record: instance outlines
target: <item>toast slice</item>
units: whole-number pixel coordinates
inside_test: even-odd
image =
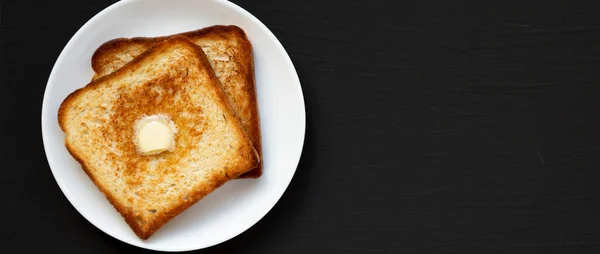
[[[237,117],[241,122],[244,129],[262,159],[262,153],[260,123],[256,94],[254,71],[254,63],[251,43],[242,29],[236,26],[223,26],[219,25],[179,34],[187,37],[202,48],[221,83],[227,99]],[[95,78],[102,77],[115,71],[157,43],[176,35],[162,37],[150,38],[120,38],[109,41],[100,46],[95,52],[92,58],[92,67],[95,72]],[[262,162],[255,169],[242,175],[241,178],[256,178],[262,175]]]
[[[255,168],[259,161],[259,157],[227,102],[218,80],[202,50],[183,36],[176,36],[156,45],[111,74],[95,80],[86,86],[71,93],[59,107],[58,120],[61,128],[65,133],[65,144],[68,150],[99,189],[122,216],[139,238],[147,239],[164,224],[229,180]],[[136,148],[137,144],[134,140],[137,132],[134,127],[141,117],[161,114],[171,119],[175,127],[173,150],[154,155],[141,155]]]

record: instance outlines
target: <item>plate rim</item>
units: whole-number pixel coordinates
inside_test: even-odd
[[[145,245],[141,245],[135,242],[131,242],[116,236],[116,233],[103,226],[89,215],[84,214],[73,201],[73,197],[68,194],[65,190],[67,184],[60,179],[55,173],[55,169],[58,163],[51,155],[53,152],[49,150],[48,146],[51,142],[48,137],[50,134],[47,125],[50,123],[47,115],[51,114],[48,103],[49,103],[48,93],[50,85],[56,77],[56,69],[61,65],[64,60],[65,54],[74,47],[74,43],[88,26],[111,11],[131,2],[141,2],[145,0],[121,0],[106,7],[88,20],[74,33],[65,45],[56,59],[47,81],[42,101],[41,120],[42,143],[47,162],[54,179],[65,197],[76,211],[90,223],[95,227],[113,238],[130,245],[145,249],[169,252],[179,252],[203,249],[220,244],[236,237],[250,228],[260,221],[271,211],[287,190],[298,168],[299,163],[303,153],[306,136],[306,106],[301,83],[297,71],[291,58],[281,43],[268,27],[252,14],[236,4],[226,0],[208,0],[221,4],[239,14],[244,16],[249,19],[273,41],[275,42],[276,48],[284,57],[290,66],[293,72],[292,79],[298,84],[295,88],[302,103],[298,105],[301,109],[300,121],[302,125],[300,129],[301,133],[301,141],[298,153],[293,155],[293,170],[287,179],[281,179],[286,181],[284,185],[285,187],[277,196],[264,214],[257,216],[256,220],[244,226],[229,236],[218,239],[203,245],[190,246],[189,248],[180,248],[172,246],[166,247],[162,246],[160,247]]]

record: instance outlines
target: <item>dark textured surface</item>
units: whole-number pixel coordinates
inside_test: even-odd
[[[305,149],[295,177],[282,199],[266,217],[242,235],[201,253],[303,253],[319,251],[341,253],[600,253],[600,106],[600,22],[597,1],[413,1],[240,1],[235,1],[265,23],[278,37],[294,61],[303,86],[308,119]],[[0,135],[2,210],[1,248],[32,252],[68,250],[77,253],[144,252],[105,235],[80,216],[61,193],[49,170],[42,147],[40,128],[41,101],[48,75],[63,46],[82,24],[113,1],[3,1],[0,6]]]

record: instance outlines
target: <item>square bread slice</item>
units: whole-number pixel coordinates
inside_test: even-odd
[[[68,150],[99,189],[122,216],[139,238],[146,239],[167,222],[226,182],[256,167],[260,161],[258,155],[226,100],[217,78],[201,48],[182,36],[176,36],[159,43],[111,74],[95,80],[83,88],[76,90],[63,101],[58,112],[58,120],[61,128],[65,133],[65,145]],[[174,125],[174,146],[172,150],[153,155],[142,155],[137,149],[135,124],[143,117],[158,115],[169,118]]]
[[[99,47],[95,52],[91,61],[92,67],[95,72],[95,79],[107,75],[118,69],[154,45],[171,37],[181,35],[187,37],[202,48],[221,83],[226,98],[243,127],[258,153],[260,158],[262,158],[261,138],[259,113],[256,94],[252,46],[245,33],[242,29],[236,26],[228,26],[216,25],[197,30],[169,36],[149,38],[144,37],[128,38],[119,38],[108,41]],[[256,178],[262,175],[262,162],[255,168],[239,177],[243,178]]]

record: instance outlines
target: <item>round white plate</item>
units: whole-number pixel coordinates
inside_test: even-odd
[[[249,13],[236,5],[224,0],[126,0],[114,4],[99,13],[86,23],[69,41],[58,58],[50,75],[44,96],[42,110],[42,131],[44,147],[51,170],[59,186],[72,205],[91,223],[108,234],[124,242],[147,249],[167,251],[181,251],[205,248],[230,239],[246,230],[266,215],[282,195],[292,179],[301,155],[305,132],[305,112],[303,96],[299,80],[293,64],[281,44],[265,25]],[[245,30],[253,46],[257,90],[262,132],[264,172],[261,178],[230,181],[169,222],[146,241],[139,239],[81,169],[80,165],[70,156],[64,145],[64,135],[57,122],[57,109],[69,93],[87,84],[91,79],[93,72],[90,66],[90,59],[96,48],[108,40],[119,37],[159,36],[183,32],[217,24],[238,26]]]

